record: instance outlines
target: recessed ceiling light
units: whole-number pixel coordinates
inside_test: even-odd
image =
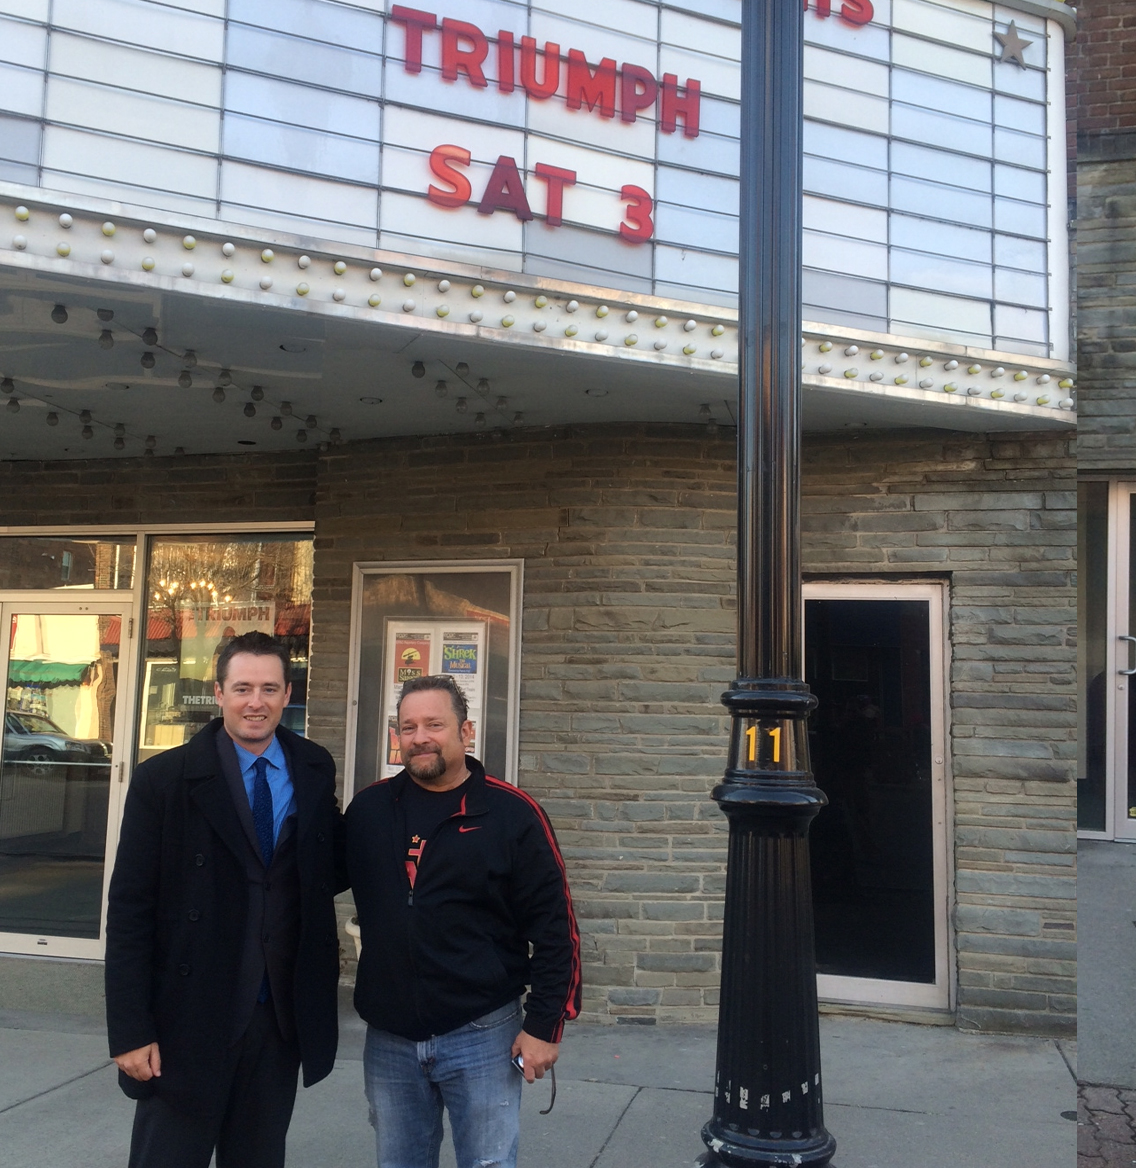
[[[588,396],[599,397],[607,396],[609,391],[605,388],[595,387],[597,388],[591,388],[585,391]]]
[[[369,396],[363,396],[358,399],[362,404],[373,405],[382,404],[383,399],[379,397]]]
[[[297,340],[282,342],[278,347],[283,351],[293,354],[299,354],[307,351],[307,346],[304,342]]]

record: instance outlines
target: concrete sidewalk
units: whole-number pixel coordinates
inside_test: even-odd
[[[962,1034],[955,1029],[826,1016],[820,1025],[827,1092],[825,1122],[838,1141],[836,1168],[1068,1168],[1075,1161],[1076,1124],[1067,1117],[1076,1107],[1070,1047],[1050,1040]],[[526,1089],[520,1168],[686,1168],[703,1149],[698,1130],[710,1114],[715,1051],[715,1032],[705,1027],[570,1027],[558,1065],[559,1097],[550,1117],[537,1115],[550,1096],[547,1080]],[[120,1094],[101,1028],[87,1021],[9,1012],[0,1014],[0,1159],[7,1168],[119,1168],[126,1162],[132,1105]],[[330,1079],[300,1094],[290,1136],[289,1168],[366,1168],[374,1163],[373,1142],[362,1094],[362,1026],[349,1007],[343,1012],[340,1058]],[[453,1158],[447,1139],[442,1163],[452,1168]]]
[[[1136,843],[1081,840],[1078,846],[1078,1022],[1080,1076],[1083,1082],[1136,1089],[1136,963]]]

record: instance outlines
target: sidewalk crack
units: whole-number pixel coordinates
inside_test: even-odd
[[[89,1070],[76,1075],[71,1078],[47,1088],[30,1096],[0,1108],[0,1116],[18,1107],[41,1098],[114,1065],[112,1059],[106,1062]]]
[[[637,1087],[634,1093],[623,1109],[608,1135],[594,1157],[587,1168],[594,1168],[602,1156],[629,1109],[637,1097],[645,1089],[642,1087]]]

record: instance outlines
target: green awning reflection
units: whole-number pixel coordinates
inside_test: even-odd
[[[82,684],[90,667],[90,663],[64,663],[48,661],[34,661],[13,659],[9,661],[8,678],[8,686],[21,686],[36,685],[44,687],[78,685]]]

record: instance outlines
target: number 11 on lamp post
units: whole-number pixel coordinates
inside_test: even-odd
[[[797,739],[798,735],[804,733],[804,725],[791,719],[740,719],[734,729],[734,740],[731,744],[731,769],[763,772],[776,771],[791,773],[798,769],[798,760],[804,756]]]

